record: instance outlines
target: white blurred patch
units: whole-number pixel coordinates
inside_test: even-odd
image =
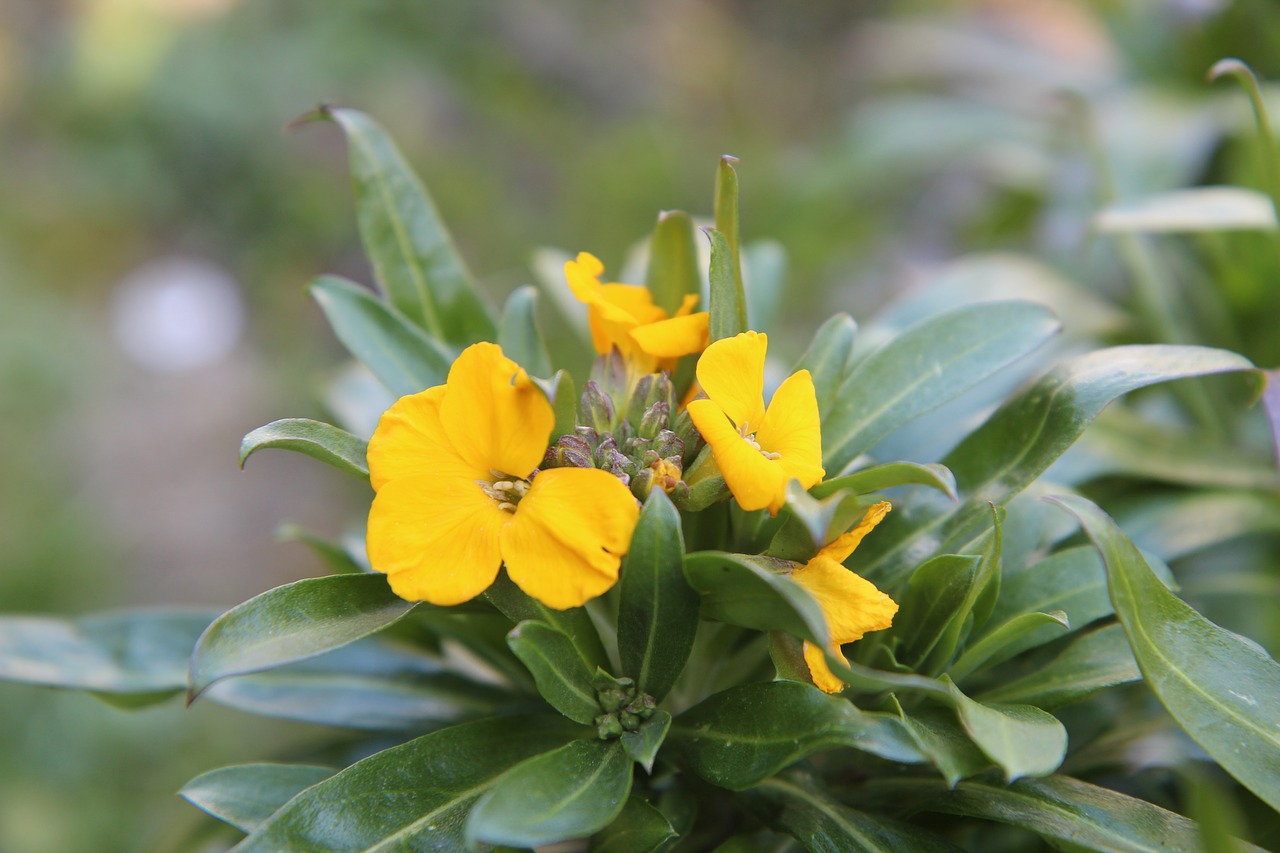
[[[140,367],[156,373],[177,374],[215,364],[229,355],[238,343],[244,326],[245,313],[239,285],[225,270],[201,259],[177,256],[149,262],[135,269],[118,283],[112,301],[113,328],[117,342],[129,358]]]

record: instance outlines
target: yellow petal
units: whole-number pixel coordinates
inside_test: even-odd
[[[785,501],[786,473],[777,460],[768,460],[736,431],[715,401],[703,399],[690,402],[686,408],[700,434],[711,447],[718,468],[732,494],[744,510],[751,511],[766,508],[774,515]]]
[[[696,370],[697,379],[708,397],[715,401],[736,426],[749,425],[749,430],[754,432],[760,426],[765,414],[763,399],[763,373],[767,342],[766,334],[750,331],[711,343],[699,359]]]
[[[517,506],[513,522],[504,532],[501,546],[510,579],[526,593],[551,608],[562,609],[578,606],[610,589],[616,581],[621,557],[627,552],[640,510],[630,491],[614,476],[599,469],[559,468],[540,472],[534,479],[530,490]]]
[[[369,443],[367,454],[371,483],[375,492],[392,479],[419,475],[476,477],[489,475],[487,470],[475,469],[464,462],[450,443],[440,422],[439,405],[445,390],[443,384],[415,394],[402,397],[383,414]]]
[[[629,320],[639,325],[657,322],[667,319],[667,312],[653,303],[651,292],[644,286],[613,283],[601,285],[598,291],[601,299],[595,304],[603,310],[608,310],[608,319],[620,321]]]
[[[676,317],[635,327],[630,332],[630,336],[637,346],[646,353],[661,358],[675,358],[703,351],[707,344],[709,327],[709,316],[706,311],[695,314]]]
[[[832,641],[838,645],[859,640],[865,633],[890,627],[898,606],[889,596],[879,590],[871,583],[845,567],[839,562],[821,552],[806,564],[791,573],[791,579],[802,586],[816,599],[824,614]]]
[[[683,297],[681,307],[675,312],[674,317],[682,317],[691,314],[699,301],[701,297],[697,294],[687,294]]]
[[[599,277],[604,272],[604,266],[596,257],[586,252],[580,252],[576,259],[567,261],[564,268],[566,279],[573,294],[581,301],[589,304],[599,297],[597,293],[600,286]]]
[[[462,459],[473,468],[486,471],[490,469],[524,478],[542,461],[554,423],[554,412],[543,394],[516,363],[503,355],[500,347],[490,343],[477,343],[463,350],[451,368],[439,411],[441,422],[448,438]]]
[[[803,488],[808,489],[820,481],[825,473],[822,464],[820,421],[815,389],[809,371],[801,370],[792,375],[779,386],[756,433],[756,440],[763,450],[780,454],[780,461],[788,479],[798,479]]]
[[[837,562],[842,563],[849,557],[867,534],[879,524],[891,509],[890,503],[886,501],[881,501],[868,509],[859,524],[822,548],[819,553]]]
[[[473,480],[415,476],[390,480],[378,491],[370,510],[367,547],[372,568],[386,574],[393,591],[402,598],[445,606],[467,601],[484,591],[493,582],[501,563],[500,539],[502,528],[512,520],[512,514],[501,511]]]
[[[826,662],[824,654],[820,648],[804,640],[803,645],[803,654],[815,686],[829,694],[841,692],[845,687],[845,683],[831,671]],[[843,655],[837,645],[833,645],[830,650],[833,655],[847,663],[847,659]]]

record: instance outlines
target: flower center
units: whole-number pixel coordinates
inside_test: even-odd
[[[754,449],[767,459],[772,460],[776,460],[781,458],[781,454],[774,452],[763,450],[760,446],[755,437],[755,432],[750,430],[749,423],[744,421],[737,429],[738,434]]]
[[[528,492],[531,484],[529,480],[516,477],[491,469],[490,474],[495,478],[489,481],[483,480],[475,481],[482,491],[496,502],[499,509],[507,512],[514,513],[519,502]]]

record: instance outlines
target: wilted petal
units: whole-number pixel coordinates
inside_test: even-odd
[[[640,512],[636,501],[627,488],[611,474],[597,469],[559,468],[539,472],[528,493],[518,504],[513,521],[503,534],[501,547],[510,579],[526,593],[551,608],[562,609],[578,606],[610,589],[617,580],[620,559],[627,551]]]
[[[792,572],[791,579],[802,586],[816,599],[824,614],[832,641],[838,645],[859,640],[865,633],[890,627],[898,606],[892,599],[868,581],[825,554],[821,552],[805,565]]]
[[[891,504],[886,501],[881,501],[871,507],[864,513],[864,517],[854,528],[843,534],[822,548],[819,553],[831,559],[841,563],[849,557],[867,534],[879,524],[891,509]]]
[[[807,641],[803,641],[803,648],[804,658],[815,686],[827,693],[838,693],[845,688],[844,682],[832,672],[826,662],[822,649]],[[837,658],[847,663],[837,644],[833,644],[829,651]]]
[[[765,413],[763,398],[763,375],[767,341],[766,334],[748,331],[731,338],[722,339],[709,345],[699,359],[696,370],[697,379],[703,390],[738,427],[749,424],[749,430],[753,432],[761,426]]]

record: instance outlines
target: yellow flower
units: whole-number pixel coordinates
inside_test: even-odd
[[[700,297],[695,294],[686,295],[681,306],[672,317],[661,307],[654,304],[647,287],[614,283],[602,284],[599,279],[604,270],[602,263],[589,253],[583,252],[565,264],[566,279],[576,298],[588,306],[588,318],[594,347],[599,354],[607,355],[615,346],[637,373],[650,373],[660,370],[673,370],[679,357],[700,352],[707,346],[709,318],[707,312],[692,313]]]
[[[376,494],[369,516],[368,551],[373,569],[387,574],[394,593],[408,600],[450,605],[468,601],[488,588],[504,562],[510,579],[529,595],[557,610],[577,606],[613,587],[638,517],[638,504],[627,488],[611,474],[598,469],[560,468],[538,472],[555,421],[551,406],[526,373],[491,343],[468,346],[453,364],[445,384],[399,399],[382,417],[368,448],[369,475]]]
[[[866,580],[842,565],[862,540],[884,517],[891,510],[889,502],[880,502],[869,509],[858,525],[821,549],[807,564],[793,571],[789,577],[808,591],[818,602],[823,612],[831,638],[830,653],[842,660],[841,645],[858,640],[866,633],[890,627],[898,606],[891,598]],[[827,667],[823,650],[804,641],[804,656],[814,682],[823,692],[834,693],[844,690],[844,683]]]
[[[820,422],[815,389],[808,370],[797,371],[779,386],[766,410],[763,400],[763,373],[768,336],[750,331],[712,343],[700,357],[696,370],[698,382],[709,398],[691,401],[686,407],[697,429],[711,447],[717,465],[730,491],[745,511],[767,508],[774,516],[783,505],[788,481],[795,479],[807,490],[822,479]]]

